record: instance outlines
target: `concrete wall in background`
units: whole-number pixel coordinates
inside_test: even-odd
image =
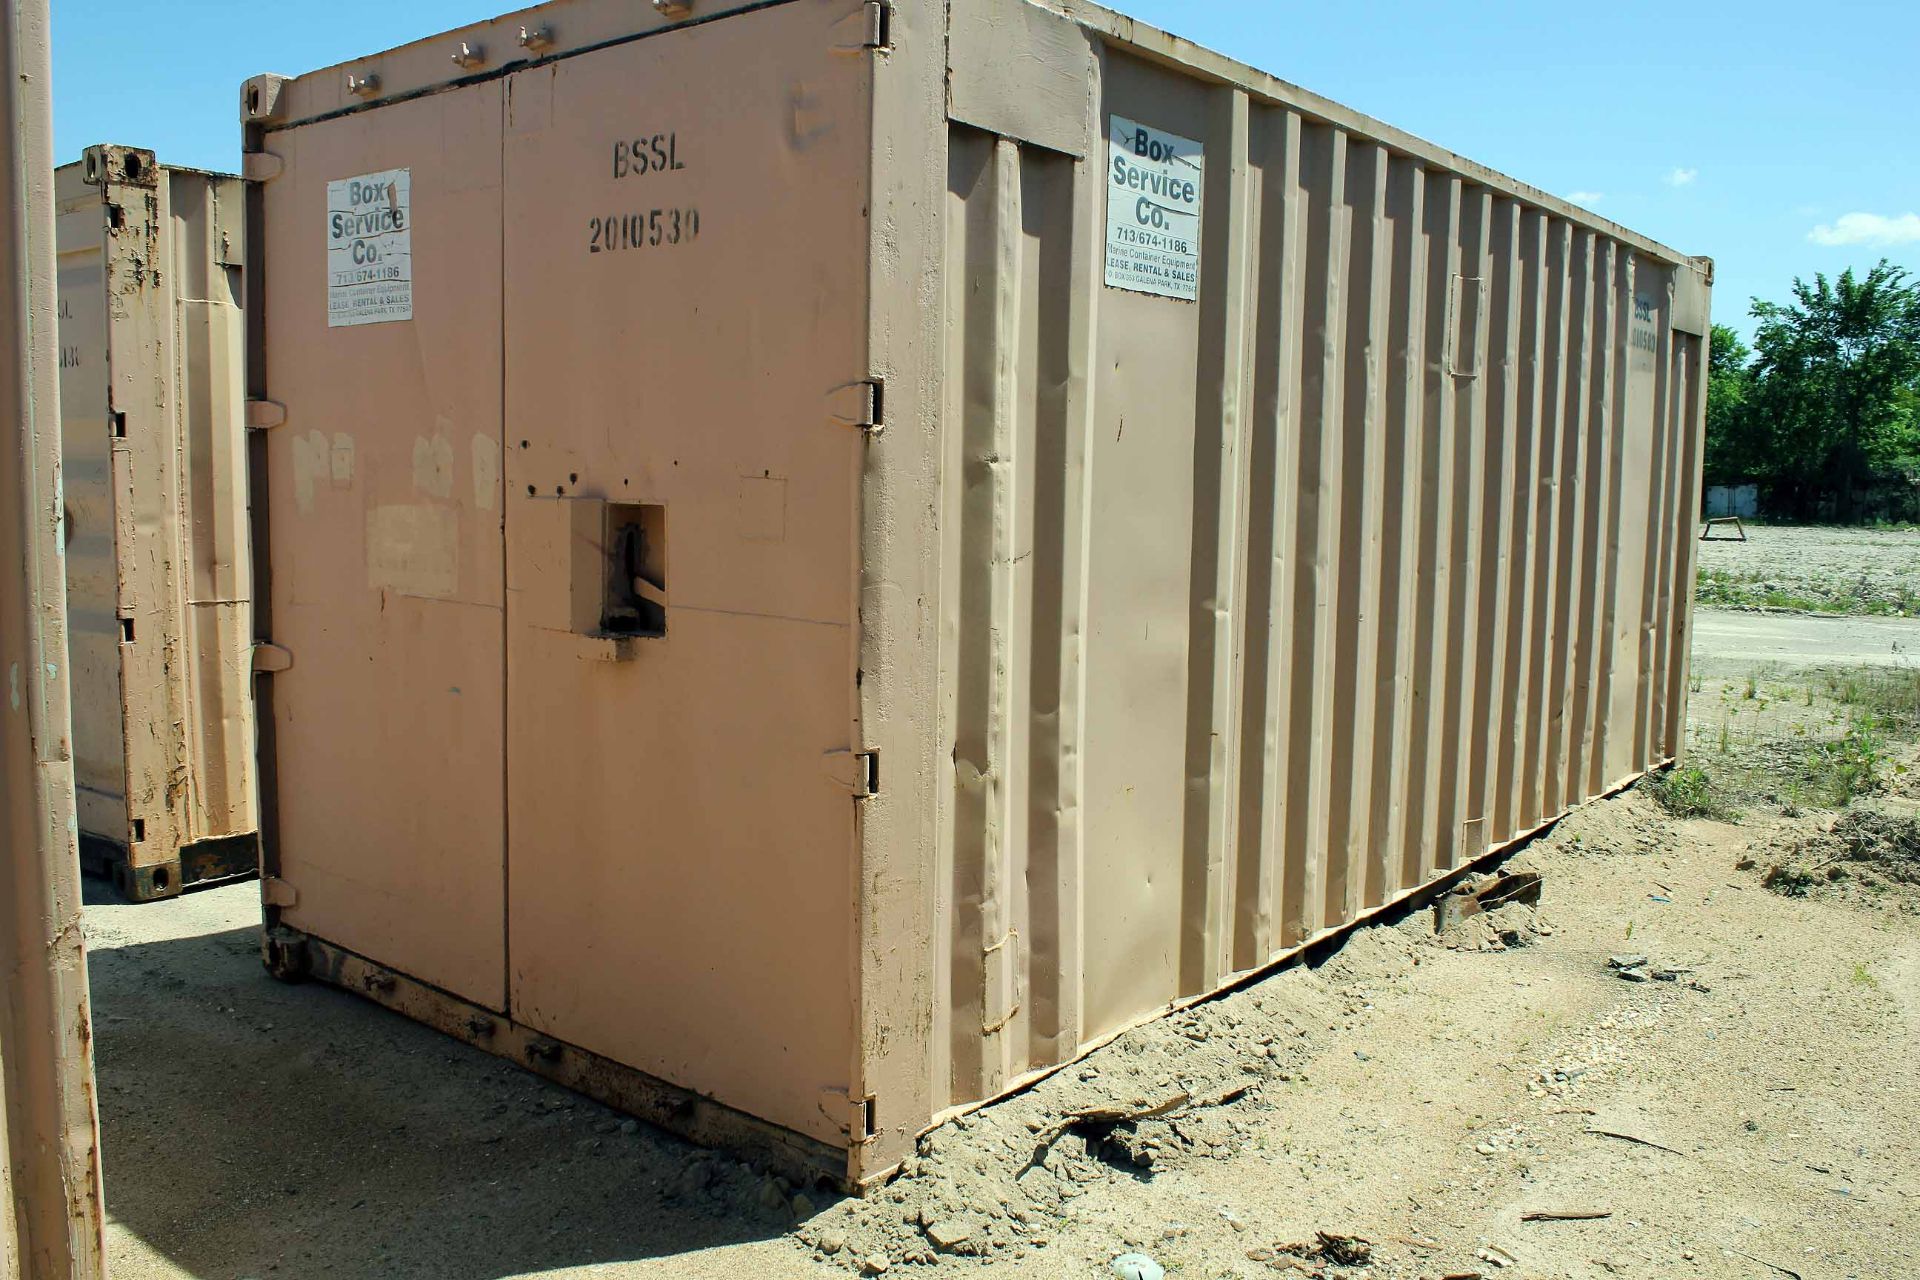
[[[1715,485],[1707,487],[1704,515],[1709,518],[1739,517],[1743,519],[1757,517],[1759,510],[1758,486],[1753,484]]]

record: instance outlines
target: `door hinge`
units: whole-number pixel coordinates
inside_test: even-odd
[[[271,152],[257,151],[243,154],[242,161],[242,177],[244,181],[255,183],[264,183],[279,177],[284,169],[284,163],[281,157]]]
[[[251,399],[246,402],[245,413],[245,423],[248,428],[263,430],[282,425],[287,417],[285,406],[277,402],[261,399]]]
[[[884,404],[883,385],[877,378],[852,383],[836,388],[828,397],[829,417],[838,425],[857,428],[873,436],[879,435],[884,428]]]
[[[879,752],[874,750],[860,752],[846,751],[828,752],[824,758],[824,767],[830,779],[847,790],[857,799],[869,798],[879,794]]]
[[[821,1091],[819,1104],[821,1112],[837,1126],[842,1128],[854,1143],[863,1144],[872,1140],[877,1134],[876,1101],[873,1096],[856,1097],[848,1088],[830,1087]]]
[[[263,904],[270,907],[289,908],[297,906],[299,896],[296,888],[286,880],[275,876],[268,876],[261,880]]]
[[[833,30],[834,39],[833,50],[840,53],[857,53],[891,47],[891,5],[883,0],[870,0],[863,7],[838,23]]]
[[[289,670],[294,661],[290,649],[267,642],[255,642],[252,653],[252,670],[257,673],[274,673]]]

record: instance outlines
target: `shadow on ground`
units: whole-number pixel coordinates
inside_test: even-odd
[[[199,893],[170,903],[114,908],[114,892],[93,881],[87,891],[107,1202],[114,1229],[132,1232],[173,1266],[198,1277],[499,1277],[607,1262],[662,1258],[731,1243],[777,1237],[792,1225],[786,1215],[680,1192],[695,1148],[344,993],[315,984],[284,986],[261,968],[255,928],[232,927],[257,890],[239,885],[228,901]],[[212,931],[177,937],[197,920],[218,926]]]

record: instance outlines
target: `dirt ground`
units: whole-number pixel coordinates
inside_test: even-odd
[[[275,984],[258,965],[253,886],[224,887],[148,908],[102,900],[88,907],[113,1274],[119,1277],[832,1277],[857,1273],[1103,1277],[1128,1253],[1181,1277],[1897,1277],[1920,1275],[1920,885],[1913,884],[1914,730],[1887,710],[1906,688],[1898,664],[1846,669],[1728,659],[1694,690],[1693,759],[1730,821],[1675,817],[1646,787],[1584,808],[1507,862],[1545,876],[1540,908],[1511,906],[1438,935],[1426,909],[1356,932],[1343,945],[1219,1000],[1134,1032],[1031,1091],[933,1133],[901,1179],[863,1203],[780,1185],[330,988]],[[1833,799],[1827,748],[1857,731],[1868,708],[1886,717],[1864,766],[1869,786]],[[1747,613],[1701,618],[1737,637]]]

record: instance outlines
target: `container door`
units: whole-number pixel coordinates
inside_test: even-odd
[[[844,1142],[853,1030],[852,972],[855,540],[864,344],[869,59],[858,43],[862,4],[788,4],[602,50],[511,76],[506,164],[509,900],[513,1011],[516,1021],[834,1143]]]
[[[297,897],[282,921],[474,1001],[504,1009],[503,580],[500,480],[500,159],[503,86],[494,82],[268,136],[283,171],[265,185],[267,390],[286,418],[268,431],[269,530],[271,639],[291,653],[292,666],[271,679],[276,738],[279,872]]]

